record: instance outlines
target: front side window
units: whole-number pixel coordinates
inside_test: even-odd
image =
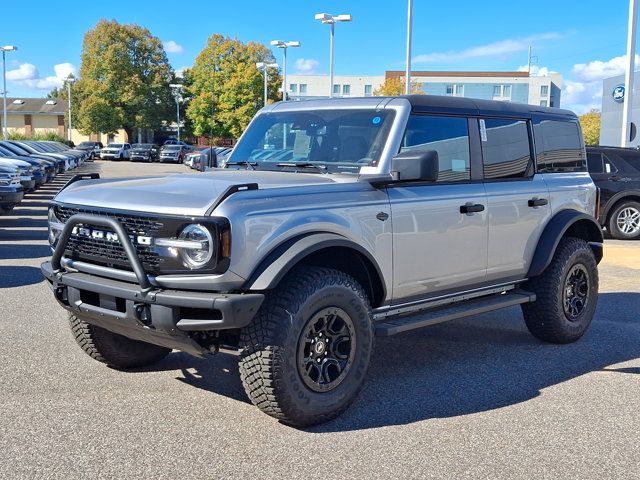
[[[386,143],[395,113],[391,111],[380,111],[365,109],[353,109],[351,110],[322,110],[291,112],[275,112],[259,115],[251,124],[233,151],[228,163],[251,162],[259,170],[278,170],[288,166],[281,164],[309,163],[321,167],[318,171],[358,173],[361,167],[377,165]]]
[[[603,173],[603,159],[601,153],[587,153],[587,157],[588,171],[591,173]]]
[[[531,160],[531,152],[527,122],[522,120],[506,119],[480,119],[480,128],[484,175],[484,179],[507,179],[522,178],[532,171],[529,167]]]
[[[438,154],[439,167],[438,182],[466,181],[470,180],[470,156],[468,122],[467,118],[455,117],[420,115],[412,115],[408,122],[401,146],[401,151],[418,149],[424,151],[435,150]]]

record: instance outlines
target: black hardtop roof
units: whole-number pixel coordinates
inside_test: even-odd
[[[565,117],[577,119],[576,114],[569,110],[518,103],[499,101],[485,100],[463,97],[428,95],[407,95],[401,97],[406,99],[411,103],[413,111],[428,113],[452,113],[496,116],[512,116],[529,118],[533,116]]]

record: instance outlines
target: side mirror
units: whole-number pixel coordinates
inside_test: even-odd
[[[414,180],[433,182],[437,181],[439,169],[438,153],[434,150],[408,150],[393,157],[391,167],[391,173],[395,180],[404,181],[416,181]]]

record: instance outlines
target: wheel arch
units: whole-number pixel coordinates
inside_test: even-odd
[[[612,197],[607,204],[603,213],[603,225],[608,227],[608,222],[609,224],[611,214],[617,207],[617,206],[626,201],[634,201],[640,203],[640,190],[627,190],[618,193]]]
[[[527,276],[530,278],[540,275],[550,264],[557,247],[563,237],[570,236],[580,238],[588,242],[593,251],[598,264],[603,257],[603,236],[601,228],[596,219],[588,214],[571,209],[567,209],[559,212],[548,222],[538,242]]]
[[[313,233],[296,237],[285,242],[276,247],[263,259],[243,286],[243,290],[261,291],[275,288],[288,272],[298,265],[310,265],[334,268],[350,275],[356,279],[368,294],[372,307],[380,306],[384,302],[387,293],[382,271],[372,254],[360,245],[342,236],[331,233]]]

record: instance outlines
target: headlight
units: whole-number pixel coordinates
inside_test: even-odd
[[[178,248],[180,256],[185,266],[191,269],[196,269],[201,268],[209,263],[217,246],[211,234],[207,228],[199,224],[191,224],[184,228],[180,234],[177,240],[185,242],[182,246]]]
[[[64,225],[56,215],[53,207],[49,208],[48,215],[48,238],[51,246],[55,246],[56,243],[64,227]]]

